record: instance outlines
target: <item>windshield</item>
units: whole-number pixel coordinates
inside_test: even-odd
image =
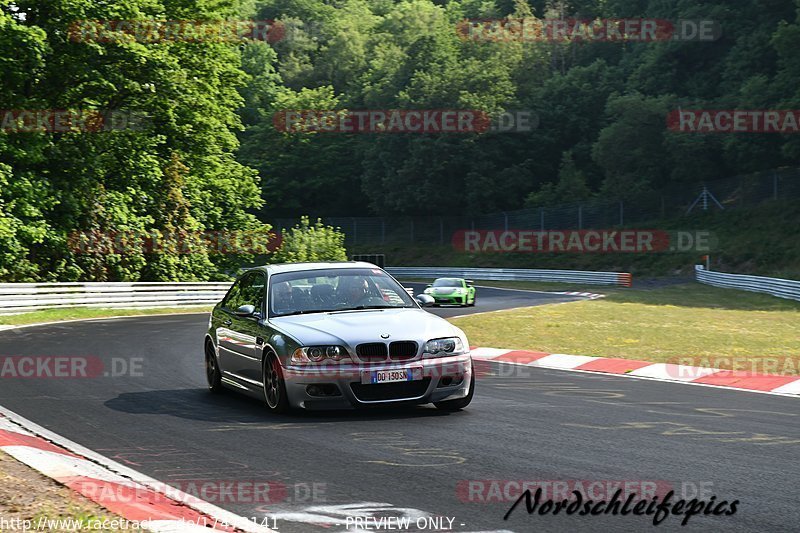
[[[432,287],[462,287],[462,280],[453,278],[442,278],[434,281]]]
[[[362,269],[346,268],[281,273],[271,276],[269,294],[269,317],[275,317],[299,314],[369,309],[402,308],[413,308],[417,307],[413,300],[402,286],[380,269]]]

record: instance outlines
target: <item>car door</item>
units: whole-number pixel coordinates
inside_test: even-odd
[[[234,364],[237,342],[234,337],[235,333],[232,328],[233,324],[233,311],[238,307],[241,300],[241,290],[242,284],[248,276],[243,276],[235,281],[223,300],[219,308],[214,312],[219,315],[215,321],[217,325],[216,334],[218,349],[218,361],[221,371],[225,374],[229,373]]]
[[[260,386],[260,367],[261,363],[260,352],[262,342],[259,336],[260,321],[264,314],[265,276],[262,272],[250,272],[243,276],[232,290],[222,307],[224,319],[217,331],[217,338],[219,339],[220,365],[224,375],[246,386]],[[236,309],[244,305],[253,305],[257,311],[251,316],[243,317],[235,314]]]

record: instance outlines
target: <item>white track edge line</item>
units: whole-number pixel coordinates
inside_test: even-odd
[[[763,394],[797,399],[798,395],[796,394],[757,390],[718,385],[680,381],[626,374],[607,373],[599,371],[533,366],[528,364],[503,361],[499,361],[492,359],[476,359],[480,361],[491,362],[497,364],[504,364],[527,367],[532,369],[573,372],[598,376],[604,376],[653,381],[678,385],[688,385],[714,388],[723,390]]]
[[[249,533],[274,533],[274,530],[261,526],[241,516],[204,501],[139,472],[114,461],[67,438],[53,432],[18,414],[0,405],[0,414],[33,434],[60,446],[97,464],[116,474],[123,476],[150,489],[163,494],[188,507],[234,527]]]
[[[506,287],[500,287],[477,285],[473,285],[477,288],[491,289],[508,291],[521,292],[535,293],[539,294],[562,295],[572,295],[577,296],[579,291],[547,291],[528,289],[518,289]],[[604,297],[607,296],[600,293],[588,293],[591,294],[597,294]],[[607,285],[599,285],[599,287],[607,287]],[[620,286],[614,285],[611,287],[618,287]],[[575,292],[577,294],[570,294],[571,292]]]

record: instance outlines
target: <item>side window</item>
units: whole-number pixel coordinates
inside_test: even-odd
[[[232,312],[243,305],[253,305],[256,309],[256,311],[261,312],[264,295],[265,285],[265,276],[255,272],[242,277],[234,286],[225,302],[224,307]]]
[[[265,276],[259,273],[254,273],[248,283],[243,286],[242,295],[243,293],[244,302],[240,305],[253,305],[257,312],[261,313],[263,308],[263,304],[265,292]]]
[[[243,282],[245,282],[248,276],[241,278],[235,282],[231,289],[230,289],[223,302],[223,308],[230,310],[235,310],[239,306],[236,302],[240,301],[241,297],[241,290]]]

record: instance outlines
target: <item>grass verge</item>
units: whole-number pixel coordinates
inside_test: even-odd
[[[607,295],[606,299],[495,312],[453,319],[453,323],[466,331],[472,345],[504,348],[667,362],[800,376],[800,303],[743,291],[716,288],[694,283],[644,290],[605,288],[598,291]],[[508,287],[542,289],[542,284],[501,283]]]
[[[0,325],[21,325],[60,321],[123,316],[152,315],[200,312],[210,312],[213,306],[192,306],[168,308],[136,309],[79,308],[52,309],[12,315],[0,315]]]
[[[0,451],[0,515],[9,527],[8,531],[20,530],[59,531],[75,531],[81,529],[111,532],[137,533],[142,530],[125,523],[123,518],[110,514],[100,506],[12,458]],[[97,527],[105,524],[105,528]]]

